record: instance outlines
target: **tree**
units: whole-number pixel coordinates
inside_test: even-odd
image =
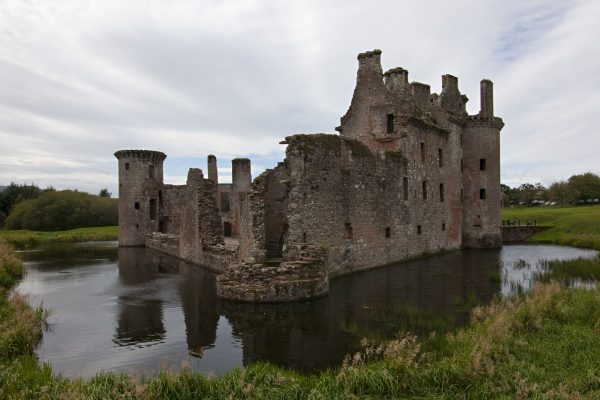
[[[573,201],[574,197],[570,190],[567,182],[563,180],[561,181],[555,182],[550,185],[548,189],[549,198],[554,201],[557,201],[562,208],[565,203]]]
[[[0,193],[0,212],[5,216],[9,215],[14,206],[21,201],[37,197],[43,192],[38,186],[32,184],[30,185],[20,185],[13,182]]]
[[[580,202],[585,203],[590,202],[595,199],[600,199],[600,176],[590,172],[579,175],[574,175],[569,178],[568,183],[569,191],[573,194],[574,198]]]
[[[101,189],[98,195],[98,196],[102,197],[111,198],[112,194],[113,193],[109,192],[107,188],[102,188],[104,189]]]
[[[118,225],[118,200],[96,196],[86,193],[66,190],[64,191],[51,191],[45,192],[36,198],[25,200],[17,204],[6,219],[6,228],[11,229],[23,229],[47,231],[64,230],[85,227]]]

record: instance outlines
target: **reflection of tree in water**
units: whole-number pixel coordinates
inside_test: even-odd
[[[124,297],[119,297],[119,304],[120,308],[116,332],[113,341],[120,346],[138,345],[140,347],[144,347],[160,341],[164,339],[166,331],[163,324],[163,320],[162,301],[154,299],[146,300]]]

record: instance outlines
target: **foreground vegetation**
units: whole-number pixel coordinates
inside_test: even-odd
[[[266,364],[258,364],[231,372],[221,377],[210,377],[185,369],[178,373],[163,372],[148,378],[114,374],[100,374],[88,380],[65,378],[53,375],[50,365],[39,366],[31,354],[35,344],[40,338],[40,324],[44,315],[29,308],[22,298],[14,296],[7,300],[6,291],[22,274],[21,264],[11,249],[4,243],[0,243],[0,273],[2,285],[0,303],[0,399],[180,399],[195,398],[234,399],[254,398],[275,399],[385,398],[565,398],[600,398],[600,337],[598,333],[600,317],[600,290],[567,289],[555,283],[536,286],[533,293],[474,309],[470,326],[443,336],[444,345],[431,352],[423,350],[414,336],[402,334],[395,340],[382,343],[364,342],[362,351],[348,358],[340,368],[317,375],[303,376]],[[600,272],[600,259],[594,262],[593,268]]]
[[[49,243],[62,243],[92,241],[100,241],[117,240],[118,236],[118,226],[107,226],[101,227],[82,228],[63,231],[49,232],[44,232],[24,230],[0,230],[0,238],[13,245],[19,248],[28,248],[38,244]]]
[[[543,243],[551,243],[600,250],[600,205],[592,205],[590,206],[582,206],[559,208],[561,207],[540,207],[506,208],[501,210],[501,219],[506,219],[526,221],[526,220],[537,221],[537,225],[546,225],[551,226],[551,228],[534,236],[529,239],[530,242]]]

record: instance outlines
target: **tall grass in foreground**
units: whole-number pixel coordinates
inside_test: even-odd
[[[9,360],[24,354],[32,354],[35,347],[41,338],[40,324],[45,315],[42,309],[33,310],[22,296],[14,294],[9,299],[7,291],[22,277],[23,271],[21,262],[10,245],[0,238],[0,361]]]

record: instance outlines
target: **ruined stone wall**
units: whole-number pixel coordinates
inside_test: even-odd
[[[460,221],[460,214],[450,216],[451,211],[459,201],[456,194],[449,190],[444,193],[444,201],[440,201],[439,183],[451,172],[451,168],[440,168],[437,149],[445,147],[448,138],[444,135],[428,137],[417,135],[404,144],[404,151],[374,153],[361,143],[342,139],[333,135],[297,135],[286,139],[288,145],[286,161],[290,169],[290,189],[288,211],[289,224],[288,243],[319,243],[329,247],[329,273],[333,275],[390,263],[427,253],[461,247],[460,231],[448,229],[451,222]],[[426,140],[432,151],[425,150],[425,159],[421,159],[421,140]],[[427,197],[423,198],[423,180],[427,181]],[[406,201],[404,186],[408,182]]]
[[[182,210],[187,202],[187,187],[184,185],[164,185],[159,198],[163,200],[159,202],[160,206],[161,220],[159,226],[161,232],[174,235],[179,235],[180,231]]]
[[[265,211],[264,230],[265,228],[265,243],[267,254],[267,258],[282,258],[283,246],[287,239],[288,225],[288,209],[287,205],[290,179],[288,170],[284,162],[280,162],[277,167],[267,173],[264,201]]]

